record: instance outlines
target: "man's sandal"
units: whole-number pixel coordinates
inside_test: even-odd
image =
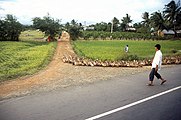
[[[167,80],[163,80],[160,85],[163,85],[166,81]]]
[[[147,86],[155,86],[152,84],[147,84]]]

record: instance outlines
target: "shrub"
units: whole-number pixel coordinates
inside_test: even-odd
[[[130,61],[142,59],[140,58],[136,55],[130,55],[126,54],[122,57],[118,57],[117,60],[120,61],[118,60]]]
[[[176,53],[179,51],[175,49],[172,49],[171,52],[175,54]]]
[[[93,38],[95,40],[99,38],[104,40],[105,39],[112,39],[116,40],[121,39],[130,39],[134,40],[136,39],[151,40],[164,40],[171,39],[174,37],[172,36],[163,36],[165,37],[154,36],[149,33],[145,33],[129,32],[113,32],[113,33],[101,31],[102,32],[98,31],[100,32],[96,31],[83,31],[83,35],[82,38],[84,39],[88,39]],[[110,37],[111,36],[113,37]]]

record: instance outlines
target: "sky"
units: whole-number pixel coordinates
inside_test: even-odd
[[[93,24],[101,22],[111,22],[111,20],[115,17],[120,20],[128,14],[130,15],[132,20],[133,20],[133,23],[141,22],[143,20],[141,15],[145,12],[149,12],[150,14],[157,11],[163,11],[164,6],[170,2],[172,0],[0,0],[0,18],[2,18],[7,14],[11,14],[15,16],[21,24],[32,24],[32,18],[37,17],[41,17],[45,16],[49,13],[51,17],[58,19],[60,19],[62,24],[69,22],[73,19],[79,23],[82,23],[87,25],[89,24]],[[178,0],[176,0],[177,3]]]

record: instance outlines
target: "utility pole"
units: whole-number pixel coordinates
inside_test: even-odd
[[[84,21],[84,30],[86,30],[86,21]]]
[[[112,40],[113,27],[113,21],[112,19],[111,30],[111,34],[110,39]]]
[[[111,31],[112,34],[113,32],[113,21],[112,19]]]

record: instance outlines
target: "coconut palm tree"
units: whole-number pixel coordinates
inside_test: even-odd
[[[121,26],[125,27],[122,29],[125,29],[129,27],[129,23],[131,23],[132,22],[131,17],[131,15],[130,17],[127,13],[125,18],[124,16],[122,20],[121,18],[122,23]]]
[[[115,17],[114,17],[112,21],[113,26],[114,30],[113,28],[114,33],[115,31],[119,31],[119,27],[120,23],[118,19]]]
[[[165,6],[164,10],[165,9],[163,12],[167,21],[168,21],[168,25],[170,29],[171,27],[173,29],[175,25],[179,25],[179,24],[181,20],[180,17],[181,19],[181,11],[180,0],[179,0],[177,4],[176,4],[174,0],[171,1],[171,2],[166,5]]]
[[[155,12],[151,14],[153,16],[150,17],[151,23],[152,23],[154,27],[158,28],[158,30],[161,30],[166,29],[165,20],[162,13],[160,12]]]
[[[142,15],[142,17],[144,20],[142,22],[144,26],[148,27],[150,23],[149,14],[148,12],[144,12]]]
[[[181,11],[180,11],[177,16],[176,19],[175,27],[177,28],[174,28],[180,30],[181,28]]]

